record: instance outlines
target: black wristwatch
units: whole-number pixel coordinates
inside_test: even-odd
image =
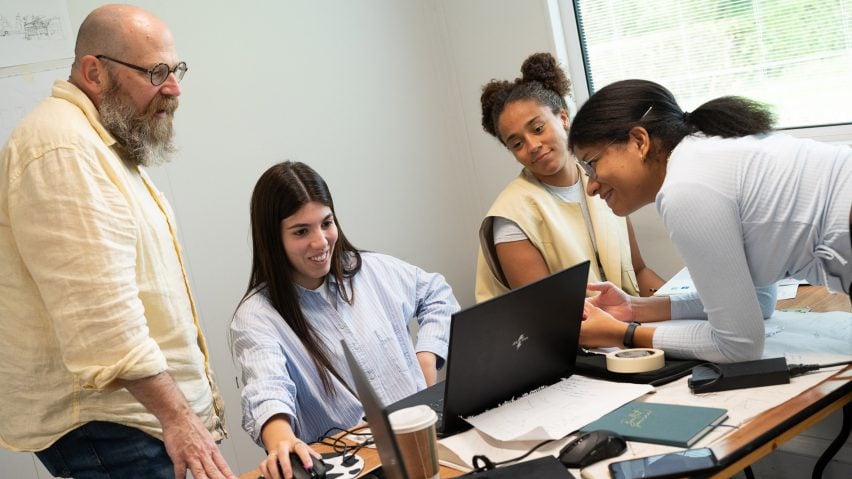
[[[641,323],[633,321],[628,324],[623,340],[623,344],[625,348],[634,348],[634,336],[635,330]]]

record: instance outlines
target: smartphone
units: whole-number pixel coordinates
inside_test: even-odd
[[[637,479],[652,478],[656,479],[675,478],[690,476],[694,474],[711,470],[719,465],[717,460],[712,450],[708,448],[699,448],[658,455],[615,462],[608,464],[612,479]]]

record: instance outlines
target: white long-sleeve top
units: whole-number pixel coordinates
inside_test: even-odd
[[[779,133],[731,139],[697,136],[686,137],[673,151],[668,162],[665,180],[656,198],[656,206],[676,247],[686,263],[699,296],[673,299],[672,319],[707,318],[707,322],[672,322],[654,332],[654,346],[677,356],[727,362],[760,358],[763,350],[764,333],[763,320],[774,308],[773,283],[786,277],[804,279],[813,284],[824,284],[834,290],[846,290],[852,280],[849,216],[852,203],[852,151],[849,147],[816,142]]]

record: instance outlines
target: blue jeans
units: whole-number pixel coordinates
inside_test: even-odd
[[[115,423],[97,421],[87,423],[69,432],[48,448],[35,454],[51,474],[58,477],[71,477],[81,479],[134,479],[138,478],[163,479],[174,479],[174,467],[162,441],[137,429]]]

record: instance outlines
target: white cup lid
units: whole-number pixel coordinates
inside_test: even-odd
[[[395,434],[403,434],[423,429],[429,427],[437,422],[437,414],[429,407],[425,405],[419,405],[395,411],[389,414],[388,418]]]

